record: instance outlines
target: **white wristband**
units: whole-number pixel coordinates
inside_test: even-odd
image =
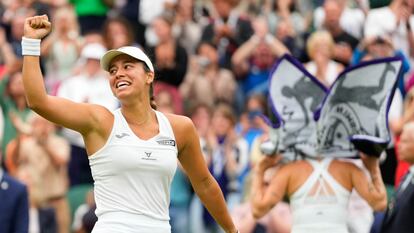
[[[29,56],[40,56],[40,45],[41,39],[34,39],[30,38],[22,37],[21,46],[22,44],[22,55],[24,56],[28,55]]]

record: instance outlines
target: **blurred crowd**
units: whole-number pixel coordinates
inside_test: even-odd
[[[1,174],[11,180],[0,183],[0,193],[5,192],[19,204],[9,206],[0,202],[0,232],[8,232],[14,222],[23,221],[19,226],[28,228],[30,232],[90,232],[95,222],[91,170],[81,136],[73,131],[54,125],[33,112],[27,107],[22,82],[22,66],[21,43],[25,18],[37,14],[47,14],[52,23],[52,32],[41,44],[41,64],[47,90],[50,94],[66,98],[76,102],[99,104],[113,110],[119,106],[109,87],[106,73],[100,68],[99,59],[108,50],[128,45],[138,46],[144,49],[155,65],[155,99],[159,111],[189,116],[197,127],[207,165],[221,187],[236,224],[242,233],[263,233],[290,232],[292,220],[288,202],[280,203],[259,221],[253,218],[249,201],[252,169],[261,156],[260,144],[268,139],[269,127],[259,115],[270,115],[267,101],[269,76],[277,59],[286,53],[293,55],[322,83],[328,88],[343,70],[364,61],[397,55],[403,59],[403,69],[388,117],[393,139],[382,158],[381,171],[390,196],[409,165],[399,159],[396,149],[403,126],[414,119],[414,73],[412,68],[414,59],[414,0],[0,0],[0,104],[1,108],[0,123]],[[202,232],[222,232],[194,194],[184,173],[178,169],[172,184],[170,214],[173,233]],[[360,199],[349,213],[349,231],[357,233],[368,233],[374,221],[374,211]],[[14,215],[4,221],[5,211],[14,211]]]

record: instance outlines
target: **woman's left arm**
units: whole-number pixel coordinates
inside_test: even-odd
[[[204,205],[220,226],[228,233],[236,233],[237,230],[232,220],[226,205],[224,197],[218,184],[207,168],[205,161],[203,157],[200,145],[200,141],[195,128],[190,119],[186,117],[169,115],[169,119],[172,124],[177,143],[179,154],[178,158],[194,189],[194,190]]]

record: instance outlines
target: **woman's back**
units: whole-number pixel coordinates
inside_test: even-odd
[[[300,161],[292,164],[291,171],[294,171],[290,177],[290,181],[288,187],[288,192],[293,215],[293,224],[292,233],[306,232],[308,233],[315,232],[331,232],[344,233],[348,232],[346,226],[348,202],[352,185],[350,178],[350,172],[342,172],[349,171],[345,166],[350,166],[345,162],[337,161],[330,158],[326,158],[320,161],[314,160]],[[342,171],[341,173],[334,171]]]

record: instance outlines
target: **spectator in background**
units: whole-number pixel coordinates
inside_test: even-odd
[[[214,9],[217,14],[213,18],[211,23],[204,28],[201,39],[214,44],[218,50],[220,67],[231,69],[232,67],[231,59],[233,54],[239,46],[249,39],[253,32],[251,24],[249,19],[241,14],[236,10],[239,0],[213,0]]]
[[[255,93],[258,93],[266,95],[268,91],[268,80],[271,69],[276,59],[286,53],[290,53],[282,43],[269,33],[269,29],[266,20],[263,18],[259,17],[253,22],[254,30],[254,35],[236,50],[232,58],[232,62],[236,76],[240,78],[237,101],[239,106],[243,106],[247,97]]]
[[[306,28],[304,17],[297,11],[297,5],[296,0],[274,0],[272,4],[271,9],[265,10],[265,14],[269,25],[269,29],[271,34],[275,35],[280,23],[282,22],[286,24],[287,34],[291,37],[301,36],[305,32]]]
[[[151,26],[157,38],[157,43],[154,47],[150,47],[148,50],[151,58],[152,55],[155,65],[155,72],[157,76],[156,82],[162,82],[166,84],[170,85],[176,88],[181,84],[184,78],[187,71],[188,56],[186,50],[182,47],[179,44],[172,34],[172,30],[173,20],[171,16],[167,14],[164,14],[156,18],[153,22]]]
[[[244,111],[240,117],[239,123],[237,126],[238,133],[248,142],[249,148],[249,153],[253,143],[256,137],[260,137],[263,133],[267,131],[268,126],[265,124],[263,124],[262,116],[267,116],[267,107],[266,96],[261,94],[253,94],[247,98],[246,105]]]
[[[204,103],[211,107],[218,102],[225,102],[231,105],[234,105],[234,96],[237,89],[237,84],[234,76],[232,72],[224,68],[220,68],[218,62],[218,53],[216,48],[213,44],[206,42],[201,42],[197,49],[197,54],[190,59],[189,69],[183,83],[179,87],[180,92],[186,102],[187,107],[197,103]]]
[[[339,22],[341,29],[357,39],[361,39],[363,35],[364,26],[365,18],[364,9],[356,8],[351,8],[347,5],[349,1],[345,0],[334,0],[336,5],[341,9],[341,12]],[[316,8],[313,15],[313,25],[316,30],[320,30],[323,29],[326,16],[326,12],[323,5]]]
[[[340,19],[343,12],[344,11],[343,6],[338,0],[325,0],[323,7],[325,15],[323,24],[323,28],[327,30],[331,35],[335,43],[334,48],[334,52],[333,56],[334,60],[342,64],[346,67],[350,64],[353,53],[354,48],[358,45],[358,39],[343,30],[340,24]]]
[[[29,206],[28,195],[27,191],[26,186],[21,183],[10,176],[3,170],[2,166],[0,166],[0,195],[1,199],[0,210],[0,232],[5,233],[28,233],[29,225]],[[0,165],[2,160],[0,155]]]
[[[143,46],[144,45],[147,47],[152,47],[156,45],[158,41],[156,33],[150,28],[147,28],[154,22],[156,18],[163,14],[166,14],[172,16],[174,13],[174,8],[176,4],[177,0],[140,0],[138,4],[139,4],[138,10],[139,28],[141,33],[144,33],[140,36],[138,36],[139,42],[142,35],[145,35]]]
[[[239,177],[248,165],[248,146],[246,141],[241,137],[239,137],[235,131],[236,117],[231,107],[226,104],[219,104],[215,109],[212,116],[211,127],[207,139],[207,147],[209,152],[208,165],[211,173],[217,181],[225,197],[230,210],[241,202],[242,195],[242,185],[239,181]],[[217,226],[206,210],[203,213],[204,224],[210,232],[217,232]]]
[[[91,189],[86,195],[85,199],[85,203],[81,204],[74,212],[74,215],[72,225],[72,229],[74,233],[86,233],[91,232],[91,231],[97,220],[97,218],[94,212],[96,209],[96,204],[95,202],[93,189]]]
[[[304,42],[303,39],[305,33],[307,29],[307,24],[304,17],[297,11],[297,0],[269,0],[263,10],[265,16],[267,20],[269,27],[270,34],[275,35],[289,50],[292,54],[298,58],[303,58],[303,53],[301,51]]]
[[[0,104],[4,120],[4,130],[0,133],[3,135],[3,139],[1,143],[2,154],[5,155],[5,150],[8,143],[17,136],[17,132],[12,122],[11,117],[12,114],[17,116],[25,123],[28,119],[28,118],[32,111],[28,108],[25,96],[25,92],[22,81],[22,75],[21,71],[19,71],[14,73],[0,81]],[[21,70],[21,68],[18,69]]]
[[[402,72],[399,78],[398,83],[398,88],[402,97],[404,97],[406,92],[405,87],[405,75],[410,69],[410,61],[406,55],[400,50],[396,49],[392,41],[391,37],[385,35],[380,36],[375,36],[365,37],[363,41],[360,44],[354,51],[352,60],[352,64],[356,64],[362,61],[367,61],[367,60],[383,58],[387,57],[396,56],[401,57],[403,61],[402,68]]]
[[[103,26],[103,30],[102,34],[104,39],[105,45],[108,50],[118,48],[124,46],[129,46],[134,45],[135,41],[135,36],[133,32],[131,24],[126,19],[121,16],[114,17],[108,18],[105,22]]]
[[[20,181],[21,181],[27,186],[29,195],[29,220],[28,231],[29,233],[36,232],[58,232],[56,217],[54,209],[46,206],[42,206],[40,202],[39,202],[41,194],[37,189],[33,187],[38,181],[38,177],[31,176],[31,172],[24,169],[20,169],[16,175]]]
[[[173,33],[178,42],[181,46],[185,48],[188,54],[195,54],[196,50],[201,37],[201,31],[203,26],[199,18],[195,13],[195,1],[191,0],[178,0],[176,7],[176,13],[174,19],[173,29]]]
[[[34,12],[32,9],[20,8],[19,8],[11,19],[11,30],[9,40],[13,49],[13,51],[18,58],[21,59],[22,57],[21,39],[23,36],[24,32],[23,30],[24,26],[25,18],[34,14]]]
[[[190,107],[187,114],[191,119],[193,121],[200,139],[200,143],[204,158],[207,164],[211,161],[211,152],[208,145],[207,141],[208,135],[211,125],[211,121],[212,109],[207,105],[203,103],[194,103],[194,105]],[[190,232],[204,232],[202,214],[203,216],[203,209],[202,204],[200,200],[197,195],[193,195],[193,197],[189,208],[189,212]]]
[[[73,5],[79,22],[81,35],[83,35],[91,31],[100,31],[107,17],[107,13],[112,5],[113,1],[107,0],[69,0],[69,3]]]
[[[401,159],[409,163],[410,167],[404,178],[400,184],[393,198],[389,204],[381,227],[380,233],[392,233],[396,232],[401,233],[408,233],[412,232],[414,225],[412,218],[414,214],[414,123],[410,122],[404,126],[401,136],[401,140],[398,148],[399,154]]]
[[[59,233],[67,233],[70,225],[69,207],[67,202],[66,195],[68,184],[67,169],[67,165],[69,158],[69,145],[66,140],[55,133],[55,125],[49,121],[34,113],[29,119],[28,130],[23,128],[23,124],[17,116],[12,117],[13,123],[20,133],[17,137],[9,143],[7,147],[6,162],[7,167],[11,174],[17,175],[27,173],[30,177],[31,186],[30,190],[36,198],[36,205],[40,207],[52,207],[56,215],[57,224]]]
[[[336,80],[337,76],[344,68],[341,64],[336,62],[333,60],[335,44],[331,35],[326,31],[317,31],[312,33],[307,42],[307,52],[311,60],[305,64],[305,68],[323,84],[327,87],[330,87],[335,80]]]
[[[364,28],[365,37],[371,37],[386,36],[390,37],[393,44],[397,50],[401,50],[404,55],[411,58],[414,57],[414,36],[411,28],[412,26],[411,20],[413,20],[412,13],[414,6],[414,1],[410,0],[394,0],[387,6],[369,10]]]
[[[0,80],[12,73],[16,72],[16,68],[20,68],[20,63],[17,59],[10,44],[7,40],[5,29],[1,26],[0,27]]]
[[[397,165],[395,177],[395,187],[398,187],[404,174],[408,171],[409,165],[409,163],[405,161],[400,158],[398,150],[398,146],[400,142],[400,138],[402,130],[406,124],[411,123],[409,122],[414,122],[414,90],[413,88],[408,91],[408,92],[404,101],[404,109],[403,113],[401,117],[396,124],[394,129],[395,134],[395,140],[397,161]]]
[[[101,44],[87,44],[82,50],[79,62],[82,64],[81,73],[64,81],[60,86],[56,95],[79,103],[92,103],[104,106],[110,110],[113,110],[118,107],[118,102],[112,94],[108,84],[106,75],[100,66],[99,59],[102,57],[106,50]],[[80,134],[67,128],[62,129],[62,135],[68,140],[71,145],[71,153],[69,165],[69,178],[71,186],[84,183],[93,183],[88,160],[84,146],[83,140]]]
[[[42,42],[41,53],[46,56],[45,69],[46,84],[49,92],[53,94],[56,94],[57,89],[61,82],[73,75],[73,69],[78,59],[81,48],[81,42],[79,39],[79,27],[75,13],[72,7],[67,6],[57,8],[53,13],[53,17],[52,18],[54,27],[51,34]]]
[[[128,21],[131,26],[131,30],[133,30],[129,32],[133,34],[136,41],[133,41],[144,47],[145,47],[145,27],[140,21],[140,13],[139,15],[141,1],[133,0],[127,0],[123,1],[116,1],[112,10],[113,10],[117,13],[115,18],[118,18],[118,16],[122,16],[123,17]]]

